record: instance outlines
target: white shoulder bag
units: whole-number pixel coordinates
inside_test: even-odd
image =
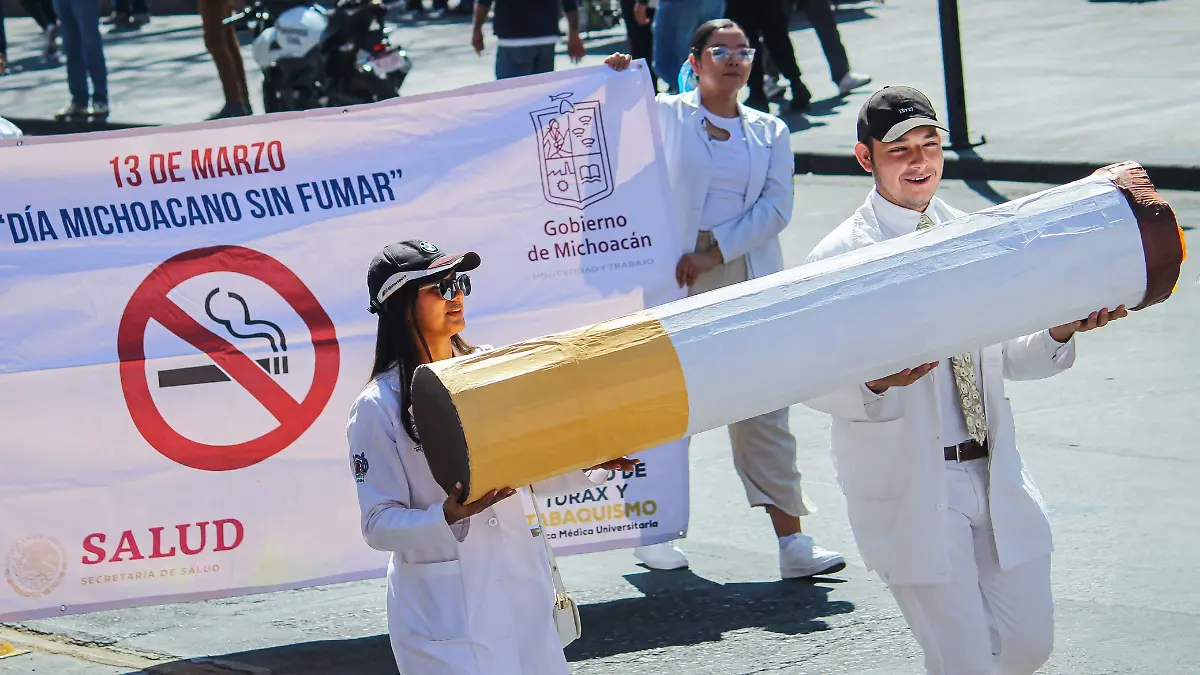
[[[576,640],[581,636],[581,622],[577,604],[567,593],[557,566],[556,558],[544,533],[543,522],[538,505],[538,497],[530,485],[530,494],[534,507],[537,524],[532,530],[532,534],[540,539],[545,547],[555,592],[555,599],[553,609],[554,621],[561,641],[564,648]]]

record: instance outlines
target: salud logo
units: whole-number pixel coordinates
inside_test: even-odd
[[[10,587],[17,593],[25,597],[35,598],[47,595],[59,586],[66,574],[68,560],[65,548],[54,538],[41,535],[32,535],[19,541],[10,548],[6,561],[5,576]]]
[[[539,147],[539,161],[544,198],[550,203],[582,209],[611,195],[613,191],[613,181],[608,148],[605,139],[600,103],[596,101],[571,102],[572,92],[565,92],[550,96],[552,106],[531,112]]]

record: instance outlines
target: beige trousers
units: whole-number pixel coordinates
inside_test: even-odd
[[[789,429],[787,408],[728,425],[735,468],[743,484],[751,507],[772,505],[793,516],[804,516],[810,512],[801,490],[801,475],[796,465],[797,455],[796,441]],[[739,257],[702,274],[689,289],[689,296],[746,281],[748,274],[745,258]],[[695,252],[708,251],[715,243],[710,232],[700,231]]]

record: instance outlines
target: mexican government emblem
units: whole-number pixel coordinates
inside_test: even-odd
[[[66,550],[55,538],[34,534],[14,544],[8,554],[5,567],[5,576],[11,588],[20,595],[32,598],[49,594],[61,583],[66,573],[68,561]]]
[[[600,101],[571,102],[572,92],[550,95],[552,106],[531,113],[539,144],[539,160],[544,197],[550,203],[582,209],[613,194],[613,183],[609,154],[604,133]]]

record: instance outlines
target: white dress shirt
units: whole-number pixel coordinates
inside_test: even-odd
[[[972,439],[966,424],[949,357],[940,359],[939,364],[931,375],[936,385],[941,423],[941,437],[945,446],[952,446]],[[936,226],[951,219],[950,215],[937,208],[927,208],[925,212],[915,211],[896,205],[885,198],[874,189],[869,197],[883,233],[890,239],[915,232],[922,214],[927,214]],[[982,389],[981,354],[977,350],[972,352],[976,381]],[[879,397],[864,387],[868,402]]]

